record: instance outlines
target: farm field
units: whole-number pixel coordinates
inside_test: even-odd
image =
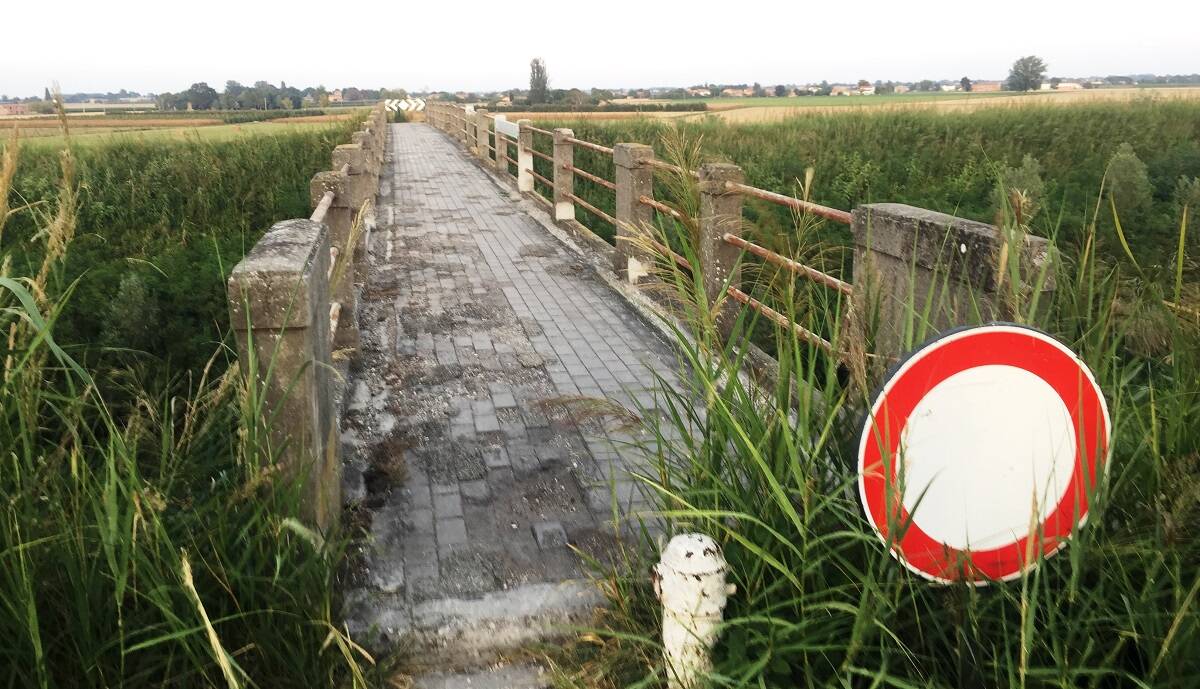
[[[957,92],[937,93],[913,93],[877,96],[817,96],[786,98],[715,98],[668,101],[647,99],[646,104],[706,102],[709,110],[701,112],[599,112],[585,113],[523,112],[505,113],[509,120],[525,118],[542,121],[569,118],[584,120],[625,120],[647,118],[677,121],[691,121],[714,117],[731,122],[747,123],[779,121],[793,117],[824,113],[880,112],[914,110],[932,110],[950,112],[968,112],[996,107],[1014,107],[1119,102],[1134,100],[1187,100],[1200,99],[1200,87],[1161,87],[1105,89],[1065,92],[1037,92],[1021,94],[1006,92],[994,92],[974,94]]]
[[[144,137],[150,140],[181,140],[190,137],[212,140],[226,140],[250,135],[277,134],[295,132],[349,120],[356,116],[354,111],[330,114],[323,113],[272,118],[251,122],[227,122],[228,118],[253,117],[255,113],[223,113],[217,116],[194,114],[175,116],[163,114],[100,116],[67,116],[72,140],[79,144],[92,145],[106,141],[116,134]],[[60,146],[63,140],[57,118],[51,117],[0,119],[0,130],[8,130],[15,125],[19,137],[35,145]]]

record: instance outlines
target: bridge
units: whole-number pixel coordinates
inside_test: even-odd
[[[397,649],[432,668],[423,686],[458,686],[457,669],[485,665],[499,655],[586,622],[602,599],[582,570],[581,555],[609,562],[624,542],[658,531],[635,475],[652,469],[629,425],[605,421],[657,412],[659,384],[677,385],[683,371],[652,299],[641,289],[658,259],[701,270],[712,297],[729,294],[725,309],[751,308],[786,327],[804,330],[753,297],[736,272],[746,254],[836,290],[866,311],[865,286],[871,286],[871,311],[885,325],[879,351],[895,348],[913,287],[935,287],[940,273],[953,276],[952,288],[931,318],[949,322],[966,291],[995,292],[994,261],[1004,242],[993,226],[895,204],[876,204],[845,212],[746,185],[737,165],[708,163],[695,172],[674,170],[642,142],[604,146],[486,112],[430,101],[422,123],[388,124],[380,107],[350,142],[333,150],[332,169],[313,178],[313,217],[277,223],[232,272],[228,295],[243,368],[278,412],[272,431],[283,462],[306,474],[310,521],[327,529],[344,514],[368,532],[349,573],[344,616],[355,636],[377,649]],[[756,198],[851,225],[856,244],[854,286],[744,240],[740,233],[743,199]],[[633,239],[659,215],[678,217],[679,210],[653,196],[656,173],[695,174],[701,189],[699,267],[648,237]],[[532,667],[517,664],[477,676],[475,686],[537,686],[541,683]],[[578,149],[612,157],[613,180],[576,166]],[[578,192],[577,183],[614,193],[611,215]],[[610,246],[576,217],[610,222],[618,240]],[[1044,242],[1029,238],[1021,260],[1044,261]],[[819,334],[803,332],[815,347],[832,347]]]

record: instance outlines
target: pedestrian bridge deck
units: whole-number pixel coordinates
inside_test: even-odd
[[[646,506],[632,472],[646,469],[644,456],[630,446],[628,432],[563,411],[597,405],[560,402],[582,398],[606,399],[632,411],[655,407],[655,374],[673,382],[679,364],[658,331],[590,263],[586,254],[558,236],[546,217],[437,130],[422,124],[391,124],[370,245],[370,269],[360,305],[361,349],[350,375],[347,420],[343,429],[349,491],[360,500],[372,526],[346,612],[352,625],[387,644],[414,642],[464,661],[463,652],[514,646],[586,615],[599,598],[584,582],[578,551],[603,558],[616,546],[614,505],[627,515]]]

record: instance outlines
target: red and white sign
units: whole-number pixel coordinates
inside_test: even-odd
[[[887,548],[913,572],[940,583],[965,580],[978,584],[1015,578],[1030,566],[1061,548],[1077,524],[1082,525],[1107,461],[1110,421],[1105,400],[1089,369],[1073,352],[1043,332],[1014,325],[990,325],[953,331],[917,350],[894,371],[878,396],[865,423],[859,447],[859,491],[867,516]]]

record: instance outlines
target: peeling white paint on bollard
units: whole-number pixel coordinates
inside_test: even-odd
[[[727,598],[735,592],[736,586],[725,582],[728,567],[718,544],[710,537],[700,534],[682,534],[671,539],[653,570],[653,581],[656,594],[663,606],[663,644],[671,689],[695,689],[698,680],[711,668],[710,652],[715,643]]]

